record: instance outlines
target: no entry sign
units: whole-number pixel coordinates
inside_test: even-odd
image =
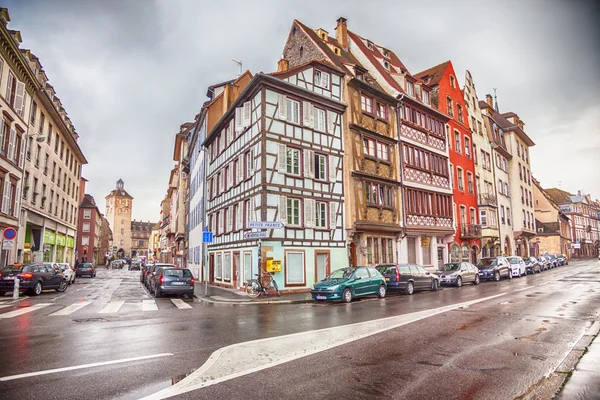
[[[8,227],[3,230],[3,236],[5,240],[9,240],[10,241],[15,239],[17,234],[16,230],[14,228]]]

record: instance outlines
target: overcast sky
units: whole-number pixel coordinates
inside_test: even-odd
[[[600,26],[597,22],[600,7],[592,1],[529,0],[525,1],[329,1],[261,1],[129,0],[125,1],[25,0],[0,0],[12,17],[8,28],[21,30],[24,48],[30,48],[39,58],[80,136],[79,142],[89,162],[83,169],[83,176],[90,180],[87,189],[104,212],[104,198],[122,177],[126,189],[134,198],[133,218],[157,221],[172,166],[174,136],[182,123],[192,120],[205,100],[207,85],[236,77],[239,68],[230,59],[237,58],[253,73],[274,71],[294,18],[315,29],[321,27],[333,34],[338,16],[347,17],[349,29],[387,48],[393,49],[413,74],[451,58],[462,86],[466,68],[472,72],[480,100],[497,87],[500,112],[515,111],[524,120],[527,134],[537,143],[531,152],[533,174],[546,188],[559,186],[574,193],[580,189],[600,199]]]

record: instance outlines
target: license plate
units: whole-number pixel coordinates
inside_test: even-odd
[[[170,284],[175,285],[185,285],[185,282],[173,282]]]
[[[13,276],[8,276],[3,279],[7,280],[13,280],[16,278]]]
[[[386,277],[385,280],[388,281],[391,279],[388,277]]]
[[[316,297],[317,300],[326,300],[326,296],[322,296],[318,295]]]

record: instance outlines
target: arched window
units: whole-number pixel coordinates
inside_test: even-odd
[[[450,262],[456,263],[454,262],[460,262],[460,249],[458,245],[455,244],[451,246]]]
[[[462,250],[462,260],[468,262],[469,262],[470,257],[469,256],[469,249],[468,245],[463,245]]]
[[[123,219],[122,218],[121,224],[124,225],[125,220]]]
[[[487,256],[487,246],[483,246],[482,249],[482,258],[488,257]]]

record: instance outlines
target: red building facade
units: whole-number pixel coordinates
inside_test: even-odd
[[[454,218],[456,229],[454,240],[449,244],[450,262],[466,261],[475,264],[481,247],[481,228],[478,209],[474,160],[477,155],[477,151],[474,147],[464,97],[460,88],[451,60],[414,75],[421,81],[432,88],[432,103],[442,112],[448,115],[450,119],[446,125],[446,131],[449,147],[450,173],[453,198]]]
[[[97,206],[93,197],[86,193],[83,197],[78,210],[76,249],[76,261],[93,263],[97,261],[100,244],[99,238],[100,234],[102,215]]]

